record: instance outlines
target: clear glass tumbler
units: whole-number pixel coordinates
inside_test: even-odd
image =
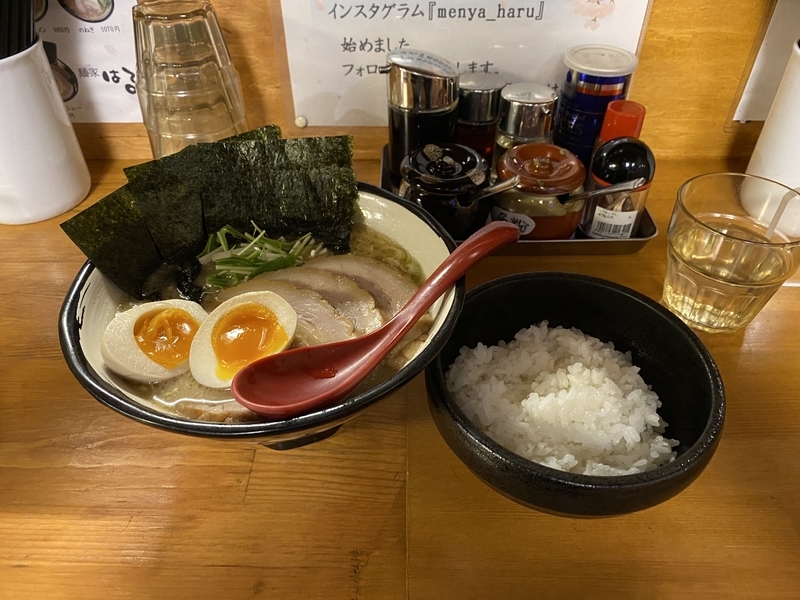
[[[689,180],[680,187],[667,233],[668,255],[662,302],[693,328],[708,332],[732,332],[750,323],[777,290],[795,271],[800,263],[800,238],[783,232],[793,230],[788,221],[792,213],[775,207],[787,208],[800,202],[800,194],[790,188],[766,179],[739,173],[709,173]]]
[[[137,62],[137,93],[155,159],[171,154],[191,144],[217,140],[246,131],[245,110],[239,77],[231,61],[212,4],[202,0],[153,0],[133,6],[133,16]]]

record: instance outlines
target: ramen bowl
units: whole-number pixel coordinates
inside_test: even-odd
[[[527,507],[561,515],[587,517],[619,515],[650,508],[675,496],[693,482],[710,462],[721,436],[725,413],[725,396],[722,380],[714,360],[699,338],[677,317],[655,301],[631,289],[605,280],[573,273],[521,273],[497,279],[469,291],[454,331],[425,373],[430,411],[438,430],[453,452],[475,475],[498,492]],[[658,412],[667,425],[662,437],[677,440],[674,460],[655,462],[653,467],[637,473],[604,475],[577,473],[550,467],[516,453],[469,418],[448,386],[447,372],[464,346],[473,350],[479,342],[489,347],[513,340],[517,332],[547,320],[549,327],[575,328],[584,334],[614,345],[615,350],[630,354],[630,361],[661,402]],[[559,396],[559,413],[582,423],[587,415],[573,412],[568,397]],[[549,431],[539,425],[549,417],[533,411],[527,422],[531,432]],[[542,452],[552,438],[530,441],[536,452]],[[574,434],[579,440],[591,439],[592,431]],[[490,401],[486,391],[481,391],[480,402]],[[565,427],[562,419],[552,419],[556,427]],[[614,411],[605,400],[605,411]],[[528,372],[530,382],[538,375]]]
[[[461,308],[464,296],[464,280],[451,288],[432,306],[433,326],[425,341],[410,361],[381,381],[339,402],[296,417],[267,421],[252,414],[252,419],[238,421],[189,418],[136,393],[105,366],[100,351],[101,341],[106,327],[127,297],[87,260],[67,293],[60,313],[59,330],[62,351],[71,370],[83,387],[101,403],[134,420],[173,432],[216,438],[254,438],[275,449],[286,449],[321,440],[331,435],[345,422],[410,381],[434,358],[452,331]],[[445,230],[423,210],[414,204],[378,188],[360,183],[355,222],[365,224],[407,250],[420,265],[423,277],[428,277],[456,246]]]

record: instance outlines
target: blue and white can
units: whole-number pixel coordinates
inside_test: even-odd
[[[563,86],[560,91],[554,131],[554,143],[574,153],[588,170],[595,142],[600,133],[607,106],[612,101],[626,98],[631,77],[638,64],[636,55],[626,50],[610,46],[598,45],[584,45],[570,48],[563,58],[567,69]]]

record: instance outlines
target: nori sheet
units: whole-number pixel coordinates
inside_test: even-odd
[[[332,136],[324,138],[301,138],[289,140],[262,140],[243,142],[220,141],[205,148],[202,198],[207,232],[214,232],[228,224],[238,229],[251,230],[251,220],[273,236],[294,236],[312,232],[316,238],[342,251],[347,250],[358,193],[355,174],[352,168],[352,138],[348,136]]]
[[[223,141],[241,141],[256,140],[281,139],[281,130],[279,126],[271,124],[227,138]]]
[[[310,138],[296,138],[284,140],[285,144],[285,155],[288,162],[293,167],[316,167],[327,166],[350,167],[352,163],[353,153],[353,140],[351,136],[341,135],[343,136],[333,136]]]
[[[271,194],[263,196],[260,203],[253,211],[253,220],[272,235],[299,235],[311,231],[315,238],[330,246],[337,252],[347,251],[358,194],[356,175],[351,168],[332,166],[321,166],[308,168],[299,167],[282,169],[274,172],[271,177]]]
[[[136,298],[141,298],[144,285],[148,277],[162,265],[162,258],[155,245],[138,205],[127,186],[123,186],[61,224],[63,230],[105,276],[124,292]]]
[[[192,145],[174,154],[124,169],[129,185],[159,250],[168,262],[176,263],[194,257],[204,244],[207,237],[202,199],[203,192],[210,183],[212,188],[225,190],[222,180],[227,178],[236,179],[237,165],[232,162],[222,165],[216,156],[218,149],[237,144],[280,140],[281,130],[277,125],[268,125],[215,142]],[[229,201],[237,196],[232,188],[225,196]],[[223,152],[222,158],[231,161],[230,152]],[[226,224],[222,223],[219,227],[207,230],[213,232]]]
[[[347,251],[358,194],[356,177],[352,167],[353,148],[351,136],[335,136],[282,140],[278,126],[270,125],[220,141],[190,146],[175,154],[124,169],[129,183],[61,225],[68,236],[107,277],[125,292],[140,298],[149,278],[166,262],[175,265],[194,258],[207,239],[207,232],[216,232],[227,224],[241,230],[250,230],[253,221],[273,236],[298,236],[309,232],[336,251]]]
[[[176,263],[196,255],[203,245],[206,238],[200,189],[202,180],[202,145],[192,145],[177,153],[123,170],[129,180],[128,186],[136,201],[159,251],[168,262]]]

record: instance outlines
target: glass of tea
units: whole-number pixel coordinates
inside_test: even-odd
[[[662,302],[690,326],[706,332],[732,332],[750,323],[777,290],[795,271],[800,263],[800,236],[797,231],[800,220],[800,193],[773,181],[742,173],[710,173],[691,178],[680,187],[667,232],[668,254]]]

